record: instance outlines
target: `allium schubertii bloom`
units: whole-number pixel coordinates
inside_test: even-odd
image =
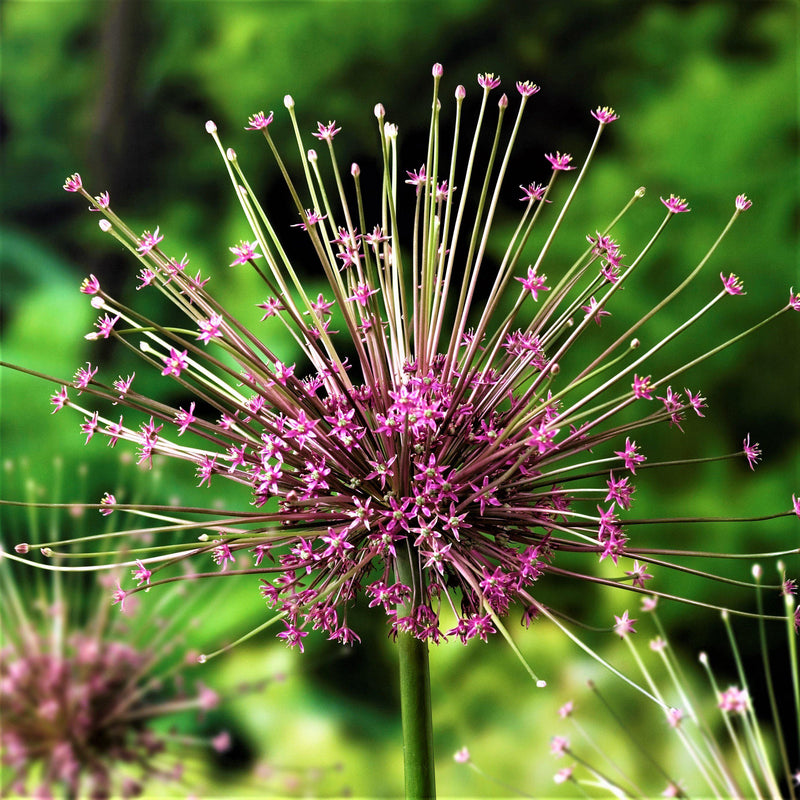
[[[282,625],[278,637],[299,650],[312,629],[347,644],[360,640],[348,623],[348,609],[358,601],[384,610],[393,636],[406,632],[424,641],[487,639],[513,604],[521,605],[524,621],[558,612],[537,601],[536,583],[563,577],[669,596],[668,559],[625,521],[641,471],[658,464],[637,444],[637,430],[657,423],[681,430],[706,412],[701,387],[684,382],[683,374],[744,334],[654,375],[648,363],[720,302],[741,302],[742,283],[736,276],[703,271],[750,200],[740,194],[718,239],[670,293],[627,330],[612,330],[621,288],[637,278],[655,241],[691,209],[683,197],[662,197],[665,215],[640,252],[628,257],[613,236],[615,224],[646,196],[639,187],[612,213],[601,212],[569,266],[547,258],[607,127],[619,118],[610,107],[591,111],[597,129],[583,161],[555,150],[520,185],[521,213],[499,259],[488,255],[499,204],[520,181],[506,174],[511,154],[538,85],[518,81],[513,96],[491,101],[499,77],[479,75],[481,99],[470,142],[462,115],[465,87],[455,89],[455,123],[440,121],[442,68],[436,64],[429,139],[424,164],[408,172],[398,167],[398,130],[379,103],[374,110],[383,171],[379,197],[362,195],[360,166],[351,165],[349,181],[336,160],[337,122],[319,123],[313,133],[324,153],[306,147],[291,96],[283,100],[303,164],[299,183],[271,137],[274,113],[253,113],[246,128],[262,134],[283,177],[299,221],[288,231],[277,231],[246,179],[234,150],[225,148],[212,121],[205,126],[218,148],[249,227],[215,277],[230,269],[254,269],[263,280],[259,323],[247,326],[216,301],[212,281],[171,252],[159,226],[138,235],[118,216],[106,192],[93,198],[75,173],[63,188],[82,195],[101,216],[100,228],[127,248],[140,263],[138,290],[160,293],[186,316],[181,326],[149,319],[111,297],[93,275],[80,287],[100,314],[91,338],[108,338],[139,353],[146,366],[180,385],[191,400],[176,408],[137,391],[137,377],[87,363],[53,395],[54,412],[67,406],[80,412],[86,441],[133,444],[144,466],[157,454],[188,462],[199,478],[198,499],[224,479],[250,487],[251,507],[211,511],[210,501],[170,512],[157,527],[159,550],[143,547],[131,554],[145,565],[149,586],[157,587],[174,563],[191,559],[191,577],[261,576],[260,593]],[[647,322],[691,285],[686,320],[662,339],[652,339]],[[123,505],[106,496],[103,509],[118,514],[164,514],[162,508]],[[282,336],[303,355],[285,364],[270,343]],[[748,437],[736,455],[755,465],[761,451]],[[286,254],[304,238],[308,249],[302,268]],[[800,309],[800,296],[793,291],[773,316]],[[572,186],[558,205],[550,200],[555,183],[568,180]],[[539,252],[529,253],[531,233],[548,224]],[[614,562],[617,578],[598,577],[597,562]],[[118,591],[116,601],[145,587],[142,577]],[[493,140],[486,162],[478,158],[480,139]],[[773,516],[800,514],[798,500]],[[590,361],[576,344],[597,345]],[[308,287],[324,277],[324,292]]]

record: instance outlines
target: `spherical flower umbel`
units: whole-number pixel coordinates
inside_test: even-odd
[[[473,150],[466,168],[455,153],[441,153],[409,174],[406,188],[396,162],[398,131],[378,105],[377,134],[385,171],[377,198],[361,197],[361,169],[351,172],[360,206],[351,209],[345,191],[319,191],[320,173],[302,169],[310,184],[296,184],[280,161],[300,222],[281,234],[262,221],[238,162],[229,160],[214,125],[209,128],[253,232],[233,252],[265,280],[262,326],[251,330],[216,302],[206,279],[176,269],[157,233],[130,242],[149,277],[147,290],[159,292],[187,313],[195,335],[136,316],[97,287],[106,309],[125,323],[109,328],[109,337],[135,341],[146,360],[197,398],[188,411],[142,395],[119,395],[87,364],[73,384],[85,394],[131,408],[118,424],[59,396],[55,405],[75,407],[92,423],[92,433],[134,443],[145,466],[156,452],[191,464],[204,491],[223,479],[249,487],[251,507],[221,510],[197,519],[198,500],[176,529],[175,562],[191,559],[216,575],[261,575],[261,596],[285,625],[278,637],[298,650],[311,629],[348,644],[359,638],[348,624],[348,609],[360,600],[385,611],[392,636],[409,633],[426,641],[487,639],[514,604],[521,604],[526,621],[551,611],[536,598],[536,582],[567,574],[639,592],[659,550],[627,528],[622,515],[631,505],[635,472],[647,460],[635,438],[637,426],[684,421],[684,414],[703,407],[701,395],[674,391],[670,384],[688,366],[684,362],[661,374],[644,364],[702,315],[695,314],[664,339],[631,339],[650,315],[612,343],[592,364],[582,361],[575,342],[605,335],[615,318],[606,321],[632,271],[610,233],[611,212],[603,212],[572,268],[565,270],[555,263],[542,270],[548,247],[531,254],[524,246],[543,215],[553,182],[568,179],[572,157],[556,151],[542,185],[527,183],[525,208],[498,264],[478,240],[489,234],[504,187],[504,172],[491,184],[483,218],[470,221],[469,193],[482,184]],[[282,242],[284,236],[306,241],[325,290],[311,294]],[[557,218],[564,218],[613,110],[599,109],[594,143]],[[285,329],[303,352],[290,368],[277,356],[270,339]],[[416,207],[412,229],[395,212],[401,190]],[[150,561],[144,552],[140,561],[152,572],[149,587],[158,587],[169,560]],[[331,167],[339,177],[331,123],[312,134],[327,140]],[[621,567],[617,582],[594,576],[594,565],[604,561]],[[499,79],[490,73],[479,77],[484,112]],[[306,157],[294,103],[285,103],[302,159]],[[517,99],[519,123],[536,85],[525,82]],[[687,210],[686,201],[670,196],[667,215]],[[625,213],[645,195],[638,188],[623,203]],[[252,120],[277,156],[269,128]],[[728,293],[709,293],[707,312]],[[641,422],[616,416],[632,406]],[[693,366],[720,349],[719,345],[689,362]],[[640,402],[660,390],[660,404]],[[699,266],[681,285],[681,291],[700,274]],[[505,146],[513,149],[518,123]]]

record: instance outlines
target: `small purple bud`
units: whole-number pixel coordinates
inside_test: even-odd
[[[462,100],[465,98],[466,92],[464,85],[458,85],[455,91],[455,98],[458,100]]]
[[[29,553],[29,545],[26,543],[19,543],[14,548],[16,553],[23,555]]]
[[[432,74],[434,78],[441,78],[443,74],[443,66],[439,63],[434,63],[432,70]]]
[[[353,163],[351,166],[351,174],[354,178],[360,176],[360,167],[357,163]]]
[[[508,99],[506,94],[504,93],[501,97],[498,103],[498,107],[503,110],[507,108],[508,104]]]

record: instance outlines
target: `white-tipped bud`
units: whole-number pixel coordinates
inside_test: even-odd
[[[539,688],[544,688],[547,686],[547,682],[542,679],[540,679],[536,681],[536,687]]]
[[[98,336],[101,335],[97,332],[92,332],[84,335],[84,339],[88,341],[93,341],[100,337]]]
[[[646,192],[646,188],[642,186],[637,189],[635,193],[634,193],[637,198],[641,198],[645,196]]]
[[[204,542],[209,540],[209,536],[207,533],[203,533],[198,536],[198,541],[202,541]]]
[[[466,95],[466,88],[462,85],[458,85],[455,91],[455,98],[459,101],[464,99]]]
[[[395,139],[398,134],[398,128],[396,124],[390,123],[385,123],[384,128],[384,133],[387,139]]]
[[[53,552],[51,548],[47,547],[44,547],[40,549],[40,551],[43,556],[48,558],[53,556]]]
[[[216,124],[210,120],[205,123],[205,128],[207,133],[212,134],[216,133],[217,129]]]
[[[145,340],[141,340],[138,345],[140,350],[145,353],[153,353],[154,351],[150,344]]]
[[[103,219],[98,222],[100,229],[104,232],[109,232],[112,228],[112,224],[107,219]]]
[[[551,363],[549,370],[550,374],[554,376],[558,375],[560,371],[560,366],[557,362],[552,364]]]
[[[284,101],[284,106],[288,109],[294,108],[295,103],[292,96],[287,94],[284,98],[283,103]]]
[[[728,620],[729,616],[727,609],[723,609],[721,612],[721,617],[723,621]]]
[[[703,651],[698,654],[698,659],[700,663],[707,666],[708,664],[708,658],[707,654]]]
[[[206,663],[208,659],[206,655],[205,654],[201,654],[197,656],[197,662],[200,664],[204,664]]]
[[[379,103],[374,106],[374,114],[376,118],[380,120],[385,117],[385,109],[383,104]]]
[[[785,563],[781,560],[776,563],[776,567],[779,573],[782,574],[785,568]]]
[[[351,175],[354,177],[359,177],[360,175],[360,167],[357,163],[353,163],[351,166]]]
[[[756,580],[760,580],[763,574],[763,570],[760,564],[754,564],[752,568],[752,575]]]
[[[316,150],[312,149],[309,149],[307,155],[308,160],[312,163],[316,162],[318,158]]]
[[[105,302],[103,298],[95,294],[90,301],[91,306],[96,309],[102,309],[107,307]]]
[[[247,196],[247,191],[246,187],[239,185],[235,188],[241,197],[246,198]]]
[[[29,551],[29,545],[26,543],[18,543],[14,548],[15,552],[21,555],[27,554]]]
[[[235,162],[237,157],[236,154],[235,150],[232,148],[228,148],[226,152],[226,156],[229,162]]]
[[[635,338],[631,340],[630,344],[630,348],[633,349],[638,349],[640,345],[641,344],[639,338]]]
[[[433,65],[432,70],[432,74],[434,78],[441,78],[443,74],[443,65],[437,62]]]

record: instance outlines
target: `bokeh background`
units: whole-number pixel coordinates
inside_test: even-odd
[[[60,189],[66,175],[78,170],[93,193],[109,189],[115,208],[135,230],[160,226],[176,256],[188,251],[194,268],[215,276],[221,301],[252,317],[262,292],[249,274],[227,270],[228,247],[249,234],[204,121],[215,119],[226,146],[232,146],[279,227],[295,221],[261,137],[243,132],[249,114],[273,109],[279,121],[272,129],[279,146],[292,147],[282,101],[291,92],[304,131],[335,118],[344,129],[335,142],[340,163],[378,169],[373,105],[381,101],[400,128],[402,165],[411,170],[423,162],[432,63],[444,64],[443,99],[463,82],[474,110],[477,72],[498,72],[510,94],[515,80],[531,79],[544,88],[532,102],[503,199],[503,220],[518,212],[517,185],[547,178],[546,151],[572,152],[578,162],[595,132],[589,109],[612,104],[622,116],[606,133],[593,168],[546,265],[556,275],[641,184],[649,191],[618,231],[625,252],[636,253],[663,214],[658,195],[688,197],[693,212],[675,219],[646,265],[646,277],[627,288],[616,324],[633,321],[698,262],[729,218],[735,195],[745,191],[754,203],[716,254],[697,290],[658,316],[651,335],[666,335],[716,287],[720,270],[741,276],[748,294],[724,303],[713,319],[680,339],[672,353],[678,362],[747,327],[787,302],[789,285],[798,289],[798,5],[793,2],[505,2],[458,0],[386,2],[229,2],[225,0],[5,0],[2,13],[2,242],[2,358],[50,374],[69,377],[83,362],[115,362],[124,374],[126,357],[104,344],[83,341],[96,316],[77,287],[88,272],[128,302],[150,302],[134,289],[136,266],[103,235],[80,201]],[[345,651],[309,637],[306,656],[287,651],[267,633],[206,666],[209,684],[283,677],[260,696],[245,694],[224,707],[235,748],[208,765],[209,792],[226,796],[276,794],[395,796],[403,789],[394,663],[381,618],[363,614],[361,647]],[[441,795],[501,797],[509,792],[451,761],[453,752],[465,744],[485,769],[535,796],[557,795],[547,741],[559,729],[556,709],[567,699],[584,697],[586,677],[607,682],[630,724],[662,758],[674,759],[661,717],[607,678],[558,632],[541,623],[527,632],[512,625],[514,636],[549,688],[537,691],[505,643],[444,645],[431,654]],[[641,440],[647,453],[668,459],[735,452],[748,431],[763,447],[765,460],[753,476],[739,460],[651,474],[637,483],[637,516],[751,514],[788,508],[790,492],[799,490],[800,384],[798,318],[785,317],[685,376],[709,398],[709,417],[686,428],[648,432]],[[47,487],[54,453],[88,477],[64,488],[68,499],[93,501],[112,488],[126,495],[117,453],[94,442],[85,448],[74,415],[49,415],[49,387],[36,379],[2,371],[2,402],[3,498],[22,496],[24,468]],[[733,525],[660,532],[677,546],[764,551],[797,542],[797,520],[785,518],[762,526]],[[224,608],[198,606],[199,625],[188,633],[201,651],[260,623],[264,613],[255,584],[230,587]],[[716,615],[674,606],[662,612],[687,660],[704,647],[732,672]],[[626,599],[576,586],[559,588],[558,606],[606,628]],[[191,497],[194,473],[167,464],[157,479],[142,482],[152,502]],[[658,588],[711,601],[721,588],[668,577]],[[648,771],[620,737],[607,739],[620,760],[647,779]],[[624,664],[624,653],[608,634],[585,633],[587,640]],[[3,508],[3,529],[18,531],[25,521]],[[726,601],[748,608],[753,596],[726,593]],[[744,629],[745,646],[756,652],[754,629]],[[165,392],[158,374],[140,380]],[[214,499],[229,502],[218,480]],[[747,578],[748,563],[730,574]]]

